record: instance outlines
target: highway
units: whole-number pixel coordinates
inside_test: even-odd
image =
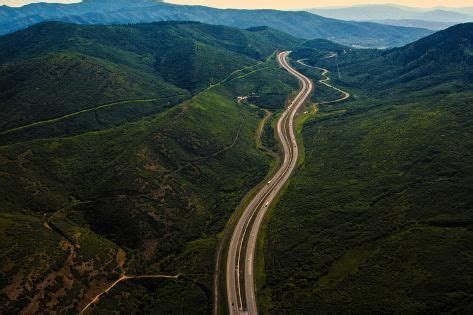
[[[336,103],[343,101],[347,99],[351,96],[348,92],[342,90],[328,83],[331,80],[329,76],[329,72],[327,69],[314,66],[307,65],[302,58],[296,62],[302,65],[307,67],[316,69],[322,71],[322,74],[321,74],[324,78],[318,81],[322,84],[341,93],[343,95],[339,98],[334,100],[328,101],[326,101],[318,103],[320,105],[324,105]],[[330,55],[329,57],[326,58],[330,58]]]
[[[309,97],[313,90],[312,81],[288,65],[287,58],[290,52],[282,52],[277,55],[278,63],[299,80],[301,87],[299,92],[282,114],[278,121],[276,130],[283,149],[283,160],[278,170],[268,183],[261,188],[245,209],[236,225],[229,244],[226,266],[226,279],[227,297],[230,314],[258,314],[255,290],[254,271],[254,262],[258,233],[261,227],[266,212],[293,172],[296,167],[299,153],[294,127],[296,114]]]

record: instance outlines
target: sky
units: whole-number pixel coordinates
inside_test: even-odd
[[[347,6],[365,4],[379,4],[386,3],[386,0],[166,0],[166,2],[181,4],[194,4],[225,8],[263,8],[286,9],[309,8],[329,6]],[[426,8],[439,6],[452,7],[458,7],[473,6],[473,0],[392,0],[391,3],[408,6]],[[11,6],[19,6],[34,2],[40,2],[31,0],[0,0],[0,4]],[[43,0],[42,2],[68,3],[80,1],[76,0]]]

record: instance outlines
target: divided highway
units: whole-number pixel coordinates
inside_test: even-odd
[[[226,265],[226,282],[228,303],[230,314],[258,314],[255,290],[254,275],[254,260],[258,234],[268,208],[289,178],[296,167],[299,154],[294,127],[294,122],[296,114],[309,97],[313,90],[312,81],[288,65],[287,58],[290,52],[280,52],[277,57],[278,63],[301,82],[301,90],[283,113],[278,121],[276,131],[283,147],[284,159],[279,169],[269,182],[260,190],[245,209],[236,226],[229,244],[229,248]]]

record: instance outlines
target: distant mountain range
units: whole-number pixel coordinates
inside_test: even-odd
[[[401,46],[428,35],[432,32],[426,29],[392,26],[372,23],[343,21],[323,17],[303,11],[294,12],[270,10],[243,10],[231,9],[225,10],[199,6],[186,6],[169,4],[151,0],[126,1],[122,0],[115,1],[107,0],[88,0],[77,4],[49,4],[43,3],[33,4],[18,8],[4,6],[0,8],[0,34],[10,33],[44,21],[61,21],[82,24],[116,24],[143,23],[159,21],[196,21],[204,23],[223,25],[241,28],[247,28],[259,26],[267,26],[300,38],[308,39],[321,38],[330,40],[352,46],[373,47],[386,47]]]
[[[439,8],[427,10],[401,6],[391,5],[359,5],[361,6],[356,6],[340,8],[329,8],[311,9],[310,12],[326,17],[346,20],[363,21],[372,20],[395,19],[395,20],[406,19],[431,21],[444,22],[467,22],[472,20],[473,9],[471,12],[467,13],[468,10],[452,11],[449,9]]]
[[[370,21],[384,24],[426,28],[434,30],[444,29],[455,24],[473,21],[473,8],[447,8],[441,7],[430,9],[422,9],[393,5],[362,5],[342,8],[329,8],[311,9],[307,11],[326,17],[354,21]]]
[[[380,20],[373,20],[372,22],[389,25],[398,26],[403,26],[419,28],[423,28],[436,31],[445,29],[458,23],[453,22],[445,22],[429,21],[423,20],[401,19],[397,20],[395,19],[384,19]]]

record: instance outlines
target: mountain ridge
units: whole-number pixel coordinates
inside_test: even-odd
[[[80,25],[58,22],[43,22],[21,31],[0,37],[0,59],[3,90],[0,94],[5,120],[0,125],[1,132],[15,128],[79,111],[95,106],[135,99],[154,99],[155,110],[167,108],[221,81],[234,71],[264,59],[276,50],[295,45],[301,41],[281,32],[266,28],[249,31],[220,26],[207,25],[197,22],[159,22],[148,24],[122,25],[116,26]],[[55,88],[47,89],[47,81],[56,82],[58,77],[68,78],[76,86],[71,91],[62,83]],[[83,80],[74,81],[74,76],[84,75]],[[129,83],[121,87],[120,80]],[[88,92],[81,97],[81,90]],[[24,130],[24,136],[32,130]],[[18,82],[13,87],[9,82]],[[56,96],[47,97],[44,93]],[[10,139],[16,134],[9,134]],[[39,92],[32,93],[40,87]],[[87,102],[76,102],[81,99]],[[93,90],[94,83],[97,89]]]
[[[244,28],[266,26],[288,33],[294,36],[307,39],[324,38],[350,45],[354,45],[370,47],[389,47],[402,45],[432,33],[425,29],[399,27],[373,23],[358,23],[325,18],[303,11],[253,10],[219,9],[201,6],[191,6],[179,5],[157,2],[140,2],[135,6],[131,6],[127,3],[123,8],[116,4],[109,9],[91,9],[94,3],[98,3],[106,7],[106,3],[100,1],[91,3],[69,5],[60,5],[57,10],[54,5],[36,5],[36,7],[24,9],[18,8],[12,8],[4,11],[3,17],[0,17],[0,33],[8,33],[45,20],[54,20],[82,24],[116,24],[141,23],[165,20],[186,20]],[[36,13],[34,8],[38,8]]]
[[[309,9],[309,11],[323,16],[347,20],[363,21],[380,20],[390,19],[395,20],[417,20],[441,22],[455,23],[468,22],[473,20],[473,16],[471,14],[461,13],[461,10],[456,10],[452,8],[441,8],[421,9],[402,6],[388,5],[377,5],[363,5],[348,7],[323,9],[325,8]]]

